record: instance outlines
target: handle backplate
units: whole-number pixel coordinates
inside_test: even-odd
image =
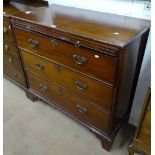
[[[49,91],[48,90],[47,86],[43,85],[44,84],[39,84],[40,89],[45,92]]]
[[[85,63],[87,60],[85,57],[78,55],[74,54],[76,55],[73,55],[73,59],[75,63],[80,64],[80,65]]]
[[[38,46],[39,42],[38,44],[38,41],[31,39],[29,39],[28,42],[29,42],[31,47],[33,47],[33,48]]]
[[[39,70],[43,70],[44,69],[44,65],[40,64],[41,63],[37,63],[35,64],[37,69]]]
[[[75,81],[75,84],[77,88],[81,90],[85,90],[87,88],[87,84],[83,83],[79,81]]]
[[[80,113],[84,113],[83,114],[87,112],[87,109],[86,108],[81,106],[82,105],[76,104],[76,108],[78,109]]]

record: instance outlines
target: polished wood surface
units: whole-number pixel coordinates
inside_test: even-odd
[[[20,61],[19,57],[16,52],[12,51],[10,52],[4,52],[3,57],[3,70],[5,75],[11,78],[20,84],[26,87],[26,83],[23,71],[22,65]],[[12,46],[10,46],[10,48],[12,47],[12,49],[13,49],[17,48]]]
[[[19,57],[19,53],[17,47],[14,45],[15,44],[9,41],[5,41],[7,40],[3,41],[3,51],[4,53],[8,53],[14,55],[14,57],[15,57],[20,60]]]
[[[50,99],[61,106],[65,107],[65,109],[70,111],[74,115],[76,115],[76,117],[91,124],[100,129],[103,131],[108,132],[108,126],[110,114],[106,112],[102,111],[94,105],[88,100],[81,98],[71,92],[68,92],[68,90],[61,86],[56,84],[42,79],[34,74],[27,72],[27,77],[28,75],[30,89],[32,89],[44,96],[48,97]],[[82,108],[86,110],[85,111],[83,110],[82,112]],[[80,108],[81,106],[81,110]]]
[[[18,46],[26,74],[26,78],[28,83],[27,95],[33,102],[37,99],[41,99],[59,109],[85,126],[95,133],[102,141],[102,145],[106,150],[110,150],[115,137],[121,126],[128,118],[142,62],[150,26],[150,21],[128,17],[68,7],[56,5],[48,5],[47,1],[32,2],[16,0],[12,0],[9,5],[5,6],[3,16],[10,19],[13,30]]]
[[[4,18],[3,27],[3,34],[4,38],[3,45],[3,72],[4,76],[10,79],[20,86],[25,89],[27,86],[25,77],[21,61],[20,56],[18,49],[16,45],[16,42],[13,31],[12,30],[12,26],[9,18]]]
[[[133,139],[133,140],[129,146],[128,151],[129,149],[129,155],[133,155],[133,154],[138,152],[139,153],[144,153],[148,155],[151,155],[151,90],[149,87],[147,94],[145,98],[145,101],[141,114],[138,127],[137,128],[135,136]]]
[[[3,24],[3,34],[4,40],[11,41],[9,42],[15,43],[15,39],[13,34],[11,25],[9,19],[6,18],[2,21],[4,21]]]
[[[30,71],[34,72],[42,77],[52,81],[56,82],[69,89],[81,95],[87,96],[90,100],[94,101],[95,104],[99,105],[99,106],[109,110],[111,109],[112,99],[112,93],[113,89],[110,87],[106,85],[91,79],[86,76],[70,70],[64,67],[57,63],[50,61],[44,60],[46,59],[39,57],[41,56],[35,55],[33,54],[22,50],[22,57],[24,65],[26,70],[30,70]],[[79,85],[76,83],[78,82],[83,84],[87,86],[85,88],[81,88],[79,83]]]
[[[142,32],[146,30],[150,25],[150,21],[145,21],[141,19],[134,18],[99,12],[73,8],[56,5],[46,5],[42,4],[42,7],[39,3],[27,2],[25,1],[21,2],[18,0],[14,0],[9,5],[4,8],[4,12],[6,12],[6,14],[10,14],[11,16],[15,16],[19,18],[37,23],[40,25],[46,26],[56,30],[65,31],[69,32],[71,34],[75,34],[79,35],[96,40],[109,44],[121,47],[123,47],[127,44],[131,42],[134,38]],[[32,13],[28,14],[24,13],[27,11],[32,11]]]
[[[98,52],[94,52],[94,51],[79,47],[75,47],[74,45],[66,43],[56,39],[47,37],[32,33],[33,32],[27,32],[18,28],[14,28],[14,31],[16,35],[17,42],[19,47],[22,48],[29,50],[45,57],[62,64],[71,68],[75,70],[75,69],[100,80],[111,85],[115,84],[114,83],[115,75],[117,64],[117,58],[104,55]],[[80,64],[77,63],[79,62],[75,62],[74,55],[79,56],[80,56],[86,59],[86,61]],[[29,41],[30,39],[37,42],[37,44],[34,48]]]

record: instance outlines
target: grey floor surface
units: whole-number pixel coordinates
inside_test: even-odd
[[[4,137],[4,155],[128,155],[127,146],[130,140],[133,135],[133,130],[128,125],[121,129],[115,141],[111,152],[108,152],[103,149],[102,148],[100,141],[96,136],[84,127],[61,112],[55,109],[51,106],[41,101],[32,102],[26,97],[25,92],[16,86],[16,85],[4,78],[4,83],[3,81],[4,89],[4,125],[3,129]]]

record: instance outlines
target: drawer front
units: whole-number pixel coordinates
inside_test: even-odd
[[[109,56],[107,56],[98,52],[91,51],[81,47],[76,47],[73,45],[53,38],[47,37],[29,32],[16,28],[15,29],[16,37],[18,45],[23,48],[37,53],[43,56],[51,59],[55,61],[71,68],[75,70],[77,70],[95,78],[96,78],[112,85],[114,82],[116,68],[117,60],[116,58]]]
[[[42,79],[36,76],[36,75],[29,72],[27,72],[28,79],[30,88],[34,90],[40,94],[48,98],[74,115],[74,116],[82,121],[86,122],[105,132],[108,132],[109,121],[110,115],[109,117],[109,113],[102,111],[99,109],[89,101],[79,97],[71,92],[70,92],[59,85],[50,82]]]
[[[4,53],[8,53],[14,55],[14,58],[15,56],[18,60],[19,58],[19,52],[16,46],[9,42],[5,40],[3,42],[3,51]]]
[[[20,60],[21,59],[17,58],[16,54],[4,53],[3,56],[3,70],[4,74],[14,80],[18,83],[26,87],[26,82],[23,70],[21,64]]]
[[[3,22],[3,34],[4,40],[7,40],[11,42],[15,43],[15,41],[12,30],[11,25],[9,21],[10,20],[4,19]]]
[[[32,71],[49,80],[55,81],[56,83],[60,84],[74,92],[87,97],[100,106],[106,108],[106,109],[110,109],[111,108],[112,96],[112,88],[94,80],[82,75],[78,73],[68,69],[60,65],[44,59],[40,57],[35,55],[28,52],[22,51],[22,57],[24,64],[25,68]]]

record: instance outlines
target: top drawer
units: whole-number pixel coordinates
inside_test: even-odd
[[[25,31],[18,28],[15,28],[15,32],[18,45],[22,48],[26,49],[41,55],[64,65],[72,69],[77,70],[92,77],[93,78],[98,79],[105,82],[110,84],[113,85],[115,77],[116,66],[117,64],[117,59],[113,57],[104,55],[104,54],[97,52],[91,51],[81,47],[80,46],[79,48],[77,43],[77,47],[69,43],[49,37],[48,37],[34,33]]]
[[[9,21],[10,20],[4,19],[3,22],[3,33],[4,39],[10,41],[14,43],[15,41],[12,30],[11,25]]]

